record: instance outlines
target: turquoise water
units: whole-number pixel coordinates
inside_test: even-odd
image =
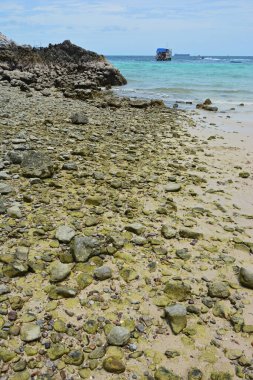
[[[157,62],[154,57],[134,56],[109,56],[108,59],[114,66],[118,68],[128,81],[128,85],[114,89],[118,94],[132,97],[151,98],[157,98],[162,99],[168,104],[172,104],[176,101],[197,103],[202,101],[207,98],[211,98],[214,103],[228,105],[243,103],[253,105],[253,57],[186,57],[188,58],[175,57],[169,62]]]

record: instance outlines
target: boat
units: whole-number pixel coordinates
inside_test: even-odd
[[[176,53],[178,54],[174,54],[174,57],[183,58],[191,57],[190,56],[190,54]]]
[[[156,60],[159,61],[170,61],[172,58],[172,51],[171,49],[163,48],[158,48],[156,51]]]

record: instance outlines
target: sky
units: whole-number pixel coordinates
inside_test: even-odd
[[[189,53],[193,55],[253,55],[253,0],[111,0],[0,0],[0,31],[19,44],[29,44],[33,46],[46,46],[50,43],[58,43],[67,39],[84,48],[106,55],[153,55],[157,47],[168,47],[173,49],[173,53]]]

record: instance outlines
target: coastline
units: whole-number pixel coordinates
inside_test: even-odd
[[[26,379],[34,370],[32,360],[38,374],[48,374],[58,379],[64,373],[65,378],[134,379],[146,380],[151,375],[157,380],[187,378],[193,368],[198,368],[204,379],[234,379],[240,372],[253,376],[252,366],[252,290],[242,287],[238,279],[239,267],[251,268],[253,215],[252,192],[252,123],[241,119],[236,120],[232,111],[225,114],[202,111],[183,111],[170,109],[157,105],[140,108],[120,99],[105,95],[86,102],[64,98],[62,94],[54,90],[47,96],[33,90],[30,98],[18,89],[1,85],[1,183],[10,186],[13,190],[2,195],[1,279],[8,290],[0,296],[7,313],[1,313],[0,320],[5,328],[1,336],[2,378],[16,380],[21,372]],[[102,254],[91,256],[88,262],[75,262],[70,254],[71,242],[56,238],[56,233],[63,224],[70,227],[76,236],[86,236],[103,240]],[[22,165],[12,162],[8,153],[14,150],[20,156],[32,150],[43,151],[57,168],[51,177],[34,179],[24,176]],[[124,326],[131,334],[130,344],[118,347],[108,344],[108,333],[113,326]],[[164,318],[164,309],[173,302],[185,306],[187,326],[183,330],[180,316],[174,323]],[[41,335],[30,343],[20,338],[20,326],[31,326],[36,323],[41,327]],[[72,267],[67,277],[57,283],[52,282],[52,265],[60,262]],[[105,371],[104,359],[113,356],[122,372],[121,376]],[[102,265],[112,268],[112,276],[101,282],[93,272]],[[55,286],[64,286],[77,292],[73,295],[54,297]],[[71,121],[72,114],[81,112],[87,116],[87,123],[76,124]],[[83,354],[81,364],[73,363],[69,354],[74,349]],[[15,375],[14,364],[19,358],[27,362],[23,370]],[[55,360],[55,351],[59,343],[65,348]],[[20,297],[18,309],[13,308],[13,296]],[[240,172],[249,172],[249,178],[240,178]],[[16,310],[16,319],[10,320],[9,313]],[[175,373],[176,378],[163,371],[163,367]],[[14,347],[15,355],[9,360],[5,360]],[[180,327],[180,333],[175,335],[172,330]],[[214,295],[210,289],[216,285],[217,291]],[[99,351],[98,357],[91,354]]]

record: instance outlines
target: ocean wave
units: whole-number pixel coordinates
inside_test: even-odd
[[[204,60],[216,61],[220,61],[223,59],[220,58],[206,57],[205,56]]]

